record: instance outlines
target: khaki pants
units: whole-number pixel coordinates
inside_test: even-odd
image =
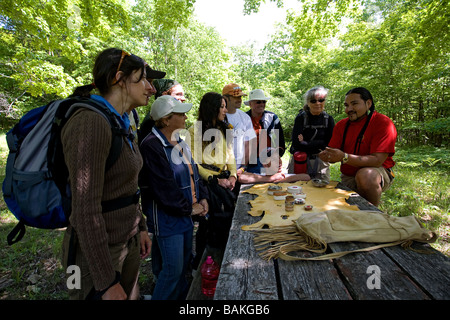
[[[139,232],[125,243],[109,245],[110,253],[114,269],[121,273],[121,278],[120,283],[128,297],[129,300],[135,300],[139,299],[139,288],[138,281],[140,261],[140,235]],[[74,300],[84,300],[93,288],[93,282],[90,273],[88,264],[77,241],[75,241],[74,246],[76,253],[75,264],[80,268],[81,274],[81,289],[68,289],[69,293],[69,299]],[[66,231],[63,242],[63,266],[67,271],[68,253],[72,227],[69,226]]]
[[[377,167],[379,168],[374,168],[381,176],[381,182],[382,192],[383,192],[389,189],[392,183],[393,179],[389,175],[387,171],[384,167]],[[356,192],[358,192],[357,187],[356,180],[354,176],[349,176],[342,174],[341,175],[341,182],[352,190]]]

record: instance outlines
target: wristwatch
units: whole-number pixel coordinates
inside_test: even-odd
[[[348,156],[349,158],[348,153],[344,153],[344,156],[341,162],[343,163],[341,164],[344,164],[348,162]]]

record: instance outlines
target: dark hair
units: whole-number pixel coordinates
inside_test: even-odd
[[[152,129],[155,125],[155,122],[148,114],[144,119],[140,125],[139,129],[137,133],[138,137],[138,142],[140,146],[141,143],[145,138],[152,130]]]
[[[372,105],[370,109],[370,111],[374,111],[375,109],[375,105],[374,100],[371,93],[370,94],[369,90],[363,87],[359,87],[349,90],[346,94],[346,96],[350,94],[360,94],[361,99],[365,101],[366,103],[369,99],[370,100],[372,101]]]
[[[145,61],[141,58],[137,56],[116,48],[109,48],[99,53],[95,61],[93,69],[93,83],[88,85],[77,87],[71,96],[80,96],[89,97],[91,92],[94,88],[98,89],[101,95],[103,95],[109,92],[110,88],[122,80],[126,79],[135,71],[141,69],[141,74],[138,80],[139,81],[143,78],[146,65]],[[115,78],[116,74],[119,70],[123,72],[122,76],[117,82]],[[120,63],[120,70],[118,68]]]
[[[372,103],[370,110],[365,123],[360,132],[355,143],[354,150],[353,152],[356,154],[359,152],[360,147],[365,132],[368,126],[372,116],[375,110],[374,100],[370,92],[365,88],[361,87],[357,87],[350,90],[346,93],[346,96],[350,94],[359,94],[361,98],[366,102],[371,99]],[[341,150],[344,151],[345,140],[348,128],[350,124],[350,121],[348,121],[344,130],[342,143],[341,146]]]
[[[198,120],[202,121],[202,133],[209,129],[213,128],[217,128],[221,130],[224,135],[226,135],[227,123],[223,121],[218,121],[218,117],[219,113],[222,103],[223,98],[226,104],[226,100],[221,94],[214,92],[208,92],[201,98],[198,114]]]

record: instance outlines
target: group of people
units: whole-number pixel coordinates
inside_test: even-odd
[[[141,58],[120,49],[110,48],[100,53],[95,62],[93,73],[93,84],[77,88],[73,95],[89,97],[104,104],[113,111],[124,130],[122,153],[116,162],[106,171],[105,164],[111,142],[111,129],[107,121],[98,114],[87,109],[80,109],[68,122],[62,131],[62,141],[72,195],[72,211],[63,246],[66,263],[69,254],[76,253],[72,259],[82,270],[81,288],[68,290],[72,299],[98,298],[103,299],[139,299],[138,275],[140,259],[152,254],[152,270],[156,280],[152,300],[185,299],[188,289],[186,275],[190,267],[196,269],[206,245],[225,249],[240,183],[290,182],[318,177],[329,180],[329,163],[341,162],[342,182],[378,206],[382,190],[388,189],[393,177],[392,169],[396,130],[389,118],[375,111],[374,101],[369,91],[363,88],[350,89],[345,98],[345,111],[349,117],[335,124],[333,118],[323,110],[328,92],[324,87],[314,87],[305,94],[305,104],[295,120],[292,136],[291,154],[300,151],[308,154],[308,172],[295,173],[293,156],[288,167],[288,174],[283,174],[281,160],[286,148],[280,117],[264,108],[270,99],[260,88],[250,91],[244,104],[250,106],[248,113],[241,110],[242,98],[247,96],[236,83],[224,85],[222,93],[208,92],[201,98],[196,122],[186,131],[186,115],[192,108],[192,103],[186,103],[182,85],[175,80],[165,79],[165,72],[154,70]],[[138,201],[105,213],[102,212],[102,202],[135,194],[140,190],[142,211]],[[149,113],[140,124],[133,109],[147,105],[152,94],[156,98]],[[193,246],[193,221],[198,221],[195,252]],[[90,93],[95,87],[100,95]]]

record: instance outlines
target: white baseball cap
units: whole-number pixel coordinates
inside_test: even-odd
[[[158,120],[174,112],[177,113],[186,113],[192,108],[193,104],[191,103],[183,103],[173,97],[169,95],[164,95],[157,98],[152,105],[150,115],[154,121]]]
[[[249,100],[245,101],[244,104],[248,106],[250,101],[255,100],[264,100],[266,101],[272,98],[270,97],[266,97],[262,89],[255,89],[249,92]]]

